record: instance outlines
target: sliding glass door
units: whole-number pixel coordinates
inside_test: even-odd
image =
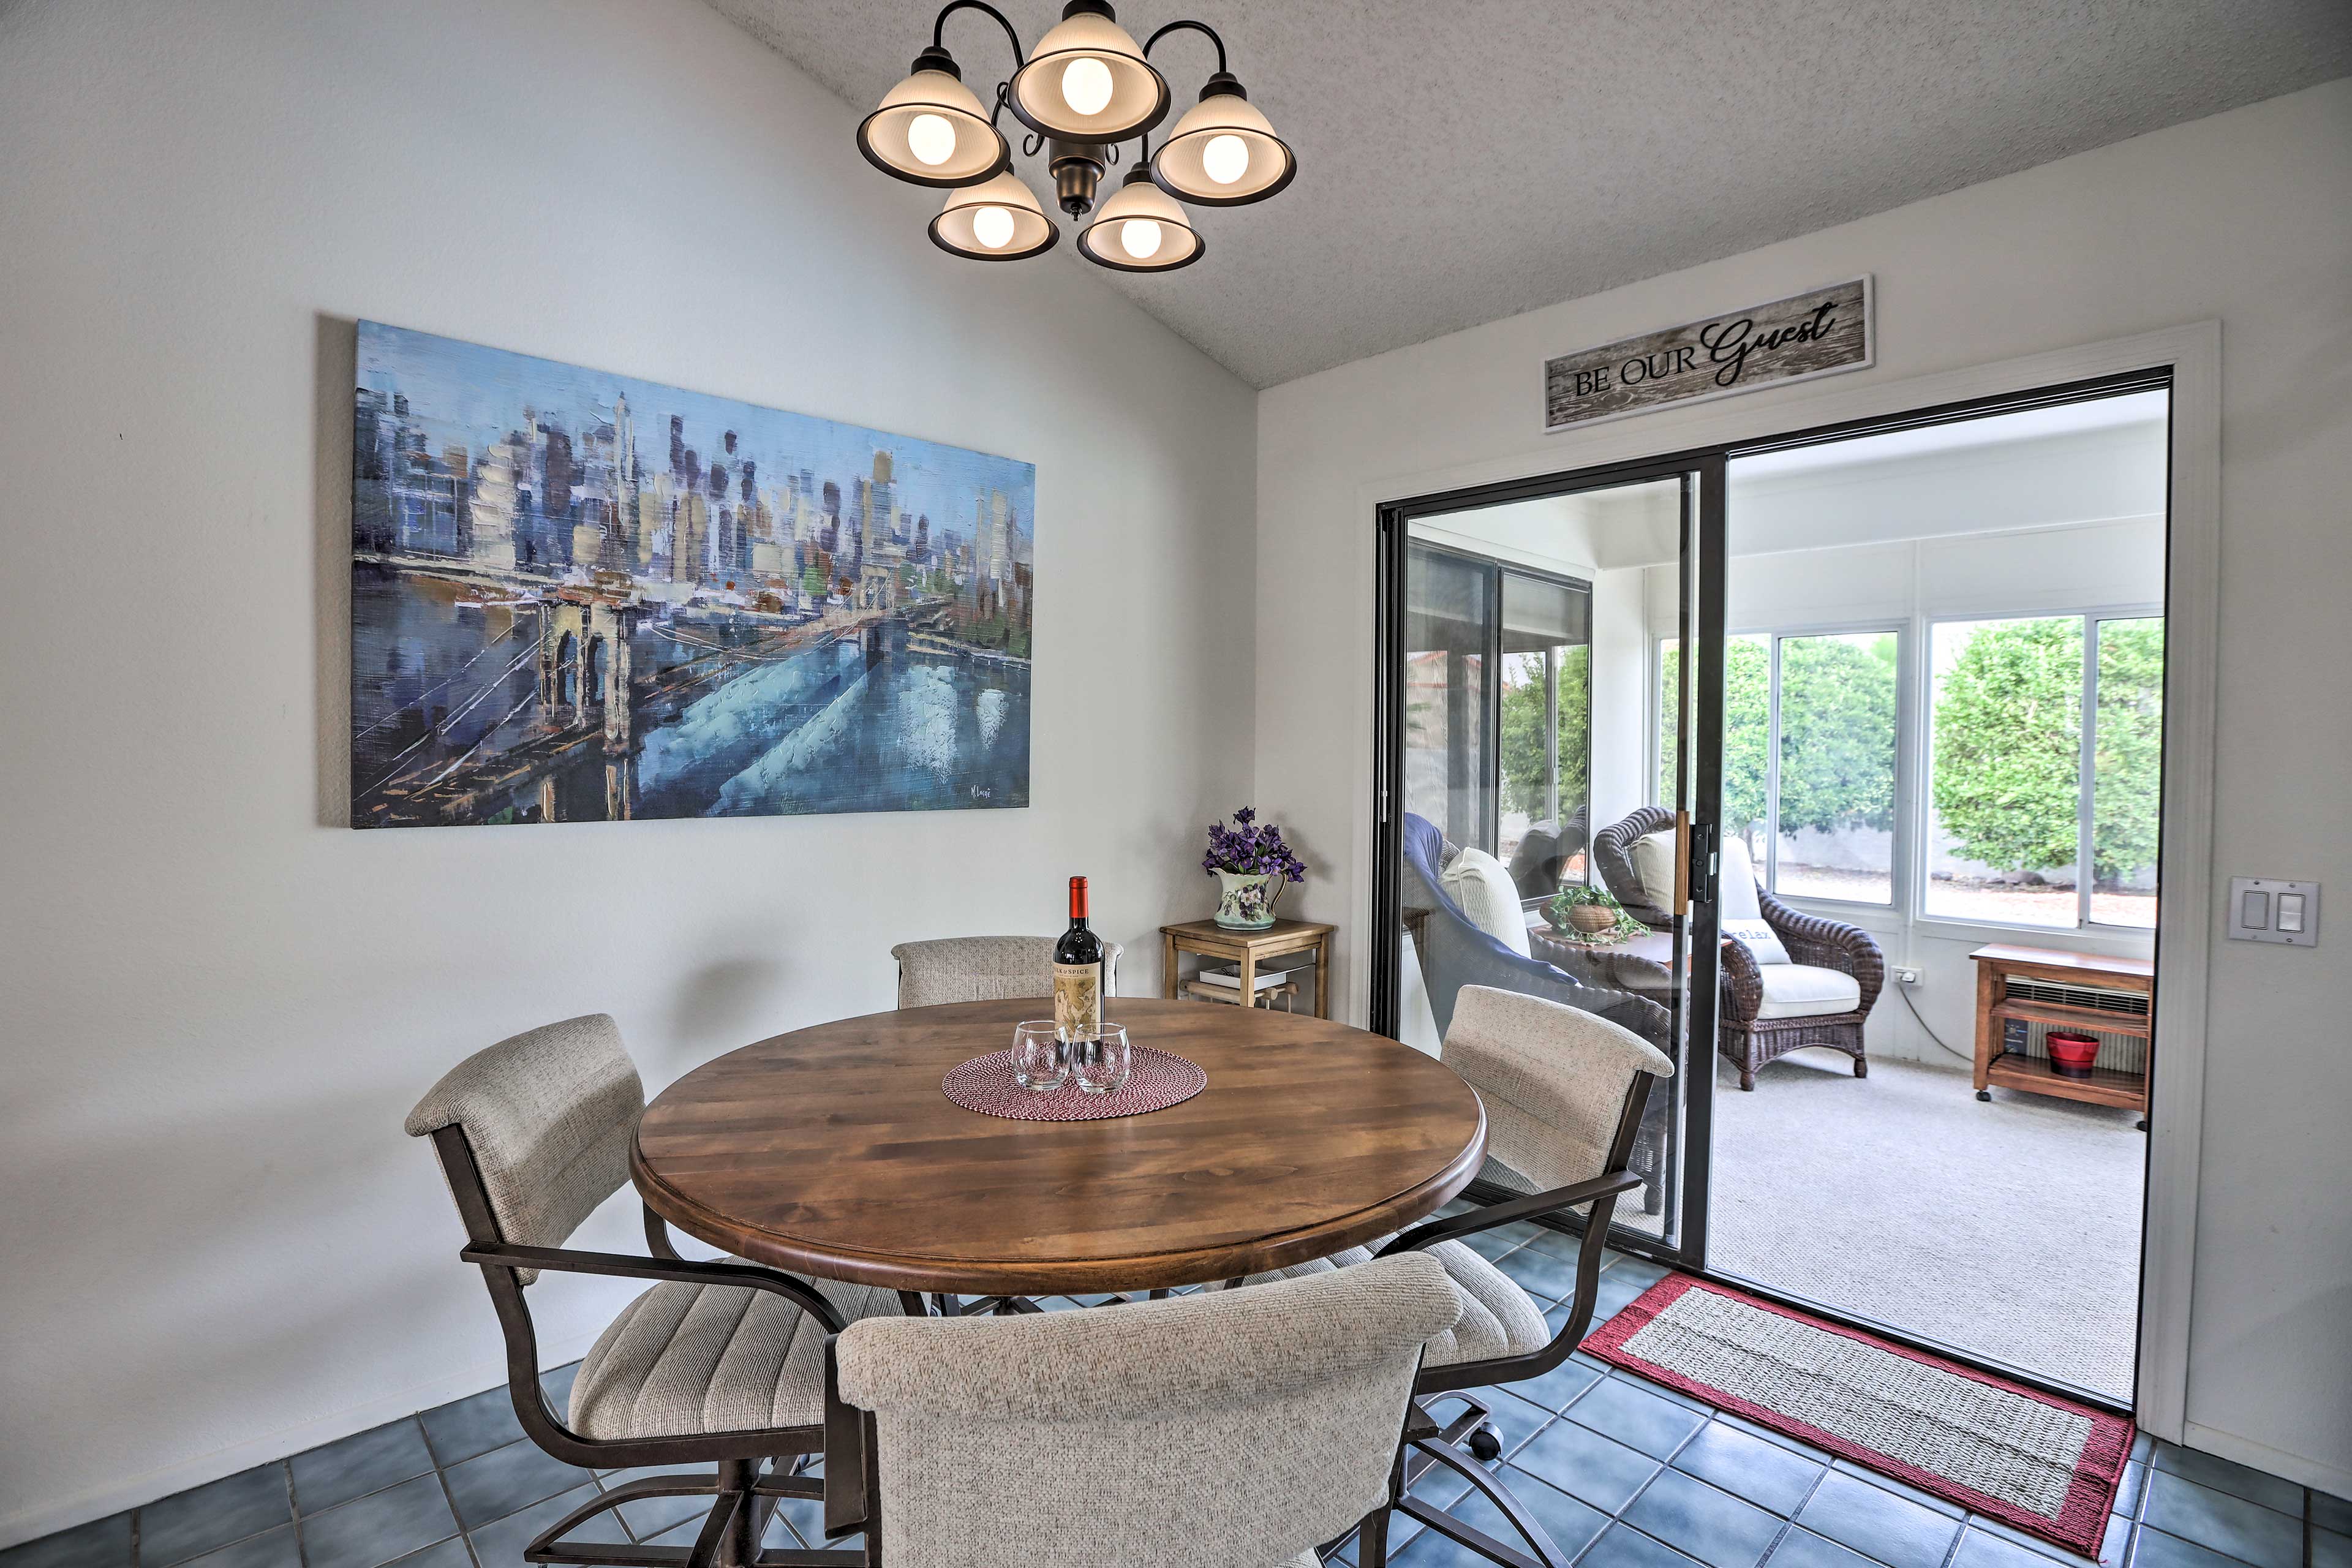
[[[1382,846],[1373,1026],[1435,1052],[1465,985],[1486,985],[1565,1003],[1635,1030],[1677,1062],[1677,1077],[1654,1099],[1634,1156],[1644,1187],[1617,1211],[1622,1243],[1680,1262],[1696,1237],[1705,1197],[1689,1159],[1706,1142],[1706,1077],[1685,1069],[1712,1052],[1716,983],[1713,835],[1720,781],[1720,730],[1692,724],[1673,738],[1666,791],[1654,795],[1653,689],[1659,640],[1710,647],[1721,626],[1722,597],[1706,568],[1708,537],[1720,541],[1721,466],[1669,464],[1565,483],[1532,483],[1384,508],[1378,818]],[[1680,714],[1720,702],[1719,658],[1681,675]],[[1493,1188],[1526,1189],[1500,1150],[1481,1175]]]
[[[1565,867],[1581,882],[1588,768],[1591,587],[1587,582],[1409,540],[1404,668],[1405,808],[1439,826],[1452,844],[1475,846],[1503,861],[1529,897],[1556,890]]]

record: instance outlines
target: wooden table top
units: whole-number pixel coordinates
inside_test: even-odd
[[[1138,1042],[1184,1055],[1206,1069],[1207,1087],[1181,1105],[1134,1117],[1079,1122],[1015,1121],[961,1109],[944,1098],[940,1080],[958,1062],[1008,1045],[1013,1025],[1044,1010],[1040,999],[970,1003],[879,1014],[813,1026],[741,1048],[685,1075],[647,1108],[632,1151],[632,1174],[648,1206],[685,1232],[743,1258],[797,1272],[901,1289],[981,1295],[1144,1289],[1222,1279],[1317,1258],[1400,1229],[1432,1213],[1466,1185],[1483,1163],[1486,1120],[1475,1092],[1448,1068],[1402,1044],[1325,1019],[1205,1003],[1112,997],[1105,1009]]]
[[[2032,965],[2053,970],[2071,970],[2103,975],[2153,979],[2154,968],[2151,959],[2050,949],[2019,944],[1995,943],[1972,951],[1969,958],[2006,965]]]
[[[1220,926],[1212,919],[1161,926],[1162,935],[1187,942],[1201,941],[1238,947],[1297,946],[1318,941],[1338,929],[1331,924],[1277,918],[1272,925],[1252,931]]]

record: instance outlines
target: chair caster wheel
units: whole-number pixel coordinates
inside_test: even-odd
[[[1468,1436],[1467,1446],[1474,1457],[1482,1462],[1491,1463],[1500,1458],[1502,1450],[1499,1436],[1491,1426],[1482,1426]]]
[[[1991,1098],[1989,1090],[1979,1089],[1975,1092],[1975,1099],[1980,1102],[1990,1102]]]

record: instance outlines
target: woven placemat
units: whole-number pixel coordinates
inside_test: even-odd
[[[1088,1093],[1078,1087],[1075,1072],[1054,1090],[1040,1092],[1024,1088],[1015,1081],[1008,1052],[1001,1051],[966,1060],[949,1071],[942,1082],[942,1093],[956,1105],[986,1114],[1009,1119],[1034,1121],[1080,1121],[1119,1118],[1162,1110],[1188,1100],[1204,1089],[1208,1076],[1199,1065],[1180,1056],[1139,1045],[1132,1047],[1132,1071],[1126,1084],[1107,1094]]]

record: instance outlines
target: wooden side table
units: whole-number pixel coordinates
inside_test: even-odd
[[[1329,1018],[1328,955],[1333,925],[1277,919],[1271,927],[1253,931],[1229,930],[1207,920],[1163,926],[1163,998],[1176,998],[1183,983],[1178,973],[1179,953],[1238,963],[1240,983],[1234,1000],[1239,1005],[1245,997],[1255,1001],[1255,969],[1261,960],[1311,950],[1314,954],[1314,1016]]]
[[[2147,1058],[2137,1074],[2095,1068],[2084,1076],[2060,1074],[2046,1058],[2011,1053],[2004,1048],[2004,1024],[2012,1019],[2151,1039],[2155,971],[2151,961],[2007,944],[1992,944],[1972,952],[1978,980],[1973,1082],[1979,1100],[1988,1100],[1993,1085],[2067,1100],[2125,1108],[2145,1113],[2147,1107]],[[2010,997],[2006,982],[2011,977],[2145,994],[2151,1001],[2146,1013],[2110,1012],[2049,1000]]]

